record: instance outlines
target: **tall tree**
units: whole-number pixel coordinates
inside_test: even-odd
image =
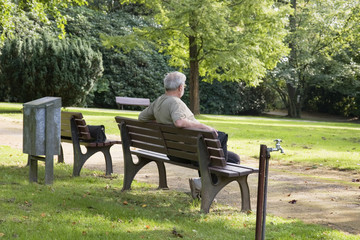
[[[105,36],[103,42],[107,47],[117,46],[128,52],[136,47],[144,49],[145,42],[152,41],[160,51],[170,56],[169,64],[182,69],[189,68],[190,94],[190,109],[196,114],[200,114],[199,93],[199,77],[211,83],[215,78],[219,81],[245,81],[253,85],[257,85],[265,74],[267,70],[273,68],[281,57],[288,53],[288,48],[282,42],[287,33],[285,26],[288,21],[287,17],[290,12],[289,6],[276,3],[276,1],[268,0],[197,0],[167,1],[155,0],[151,1],[139,0],[122,0],[123,4],[140,3],[149,8],[148,14],[154,22],[150,27],[128,29],[128,35],[120,36]]]
[[[324,87],[333,86],[335,81],[342,81],[340,75],[344,75],[344,69],[355,69],[357,64],[353,60],[339,62],[336,56],[359,50],[352,47],[358,46],[359,38],[360,27],[358,23],[360,19],[359,10],[359,2],[356,0],[291,0],[291,6],[294,10],[290,18],[290,35],[286,40],[291,50],[290,55],[282,60],[273,71],[270,71],[266,81],[272,87],[277,90],[288,110],[288,116],[296,118],[300,118],[303,104],[306,99],[309,86],[319,86]],[[344,65],[349,63],[349,67]],[[343,68],[338,66],[342,64]]]
[[[61,14],[60,10],[74,4],[78,5],[82,5],[87,4],[86,0],[25,0],[0,0],[0,23],[1,41],[8,37],[12,37],[16,22],[16,17],[23,14],[25,11],[31,13],[33,17],[37,18],[43,22],[49,22],[49,16],[55,19],[58,27],[61,31],[59,37],[63,37],[65,34],[65,30],[66,18]]]

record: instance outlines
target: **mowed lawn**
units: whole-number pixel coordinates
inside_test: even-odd
[[[5,146],[0,146],[0,239],[181,239],[254,239],[256,218],[255,212],[243,213],[237,209],[214,203],[210,213],[206,215],[199,212],[199,201],[193,201],[188,194],[172,191],[157,191],[154,186],[139,182],[134,182],[133,191],[121,192],[122,175],[114,175],[110,178],[105,178],[102,172],[83,169],[80,177],[71,177],[72,169],[70,165],[55,164],[55,180],[52,186],[43,185],[44,168],[42,163],[39,168],[39,184],[29,184],[26,163],[26,155],[20,150]],[[283,139],[282,146],[287,154],[272,153],[271,161],[278,161],[285,164],[301,164],[316,167],[326,167],[359,171],[360,167],[357,134],[360,129],[357,124],[345,123],[313,122],[297,120],[255,117],[202,115],[197,118],[202,122],[229,133],[230,138],[229,145],[231,149],[244,156],[258,157],[260,144],[265,144],[271,147],[275,146],[273,140],[279,138]],[[347,234],[317,225],[305,224],[298,220],[290,220],[272,216],[267,216],[266,239],[359,239],[359,236]],[[118,135],[119,131],[113,117],[118,115],[136,118],[139,112],[114,110],[73,108],[67,108],[66,111],[79,111],[83,113],[89,124],[104,124],[108,135]],[[0,117],[22,119],[21,104],[0,104]]]
[[[208,115],[201,115],[196,118],[201,122],[229,134],[229,149],[241,155],[258,158],[261,143],[271,147],[275,147],[274,139],[283,139],[281,144],[286,154],[272,153],[271,158],[272,161],[279,161],[284,164],[298,163],[313,167],[327,167],[342,170],[351,170],[360,171],[360,124],[355,123],[297,120],[282,118],[255,117],[247,116],[230,116]],[[94,109],[93,110],[73,108],[68,108],[67,111],[81,111],[84,115],[89,123],[94,124],[104,124],[106,128],[106,133],[110,134],[119,135],[119,130],[114,119],[115,116],[123,116],[133,118],[137,118],[139,112],[133,111],[125,111]]]

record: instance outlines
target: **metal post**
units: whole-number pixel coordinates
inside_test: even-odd
[[[265,169],[265,181],[264,186],[264,200],[263,215],[262,232],[262,240],[265,240],[265,235],[266,221],[266,217],[267,199],[267,192],[268,184],[268,180],[269,162],[270,154],[267,150],[266,158]]]
[[[264,235],[263,230],[265,223],[261,220],[263,219],[264,205],[265,176],[266,172],[265,170],[266,166],[267,152],[267,146],[265,145],[261,145],[260,148],[259,168],[258,187],[257,205],[256,226],[256,231],[255,240],[259,240],[264,239],[263,237]]]
[[[270,153],[270,152],[277,151],[284,153],[284,151],[280,144],[283,141],[280,139],[276,139],[276,148],[269,148],[265,145],[261,145],[260,148],[259,170],[258,191],[257,207],[256,226],[256,233],[255,240],[265,240],[266,216],[267,199],[268,177]]]

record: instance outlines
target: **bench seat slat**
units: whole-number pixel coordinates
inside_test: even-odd
[[[216,174],[227,177],[234,177],[245,176],[252,173],[254,172],[248,169],[244,169],[243,171],[240,169],[237,171],[230,170],[222,167],[209,167],[209,171]]]

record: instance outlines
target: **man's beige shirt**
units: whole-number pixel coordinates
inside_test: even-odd
[[[156,120],[156,122],[166,124],[174,124],[177,120],[184,119],[189,119],[187,120],[198,122],[191,111],[186,105],[180,98],[164,94],[158,98],[153,102],[145,109],[140,113],[138,119],[141,121],[149,121]]]

